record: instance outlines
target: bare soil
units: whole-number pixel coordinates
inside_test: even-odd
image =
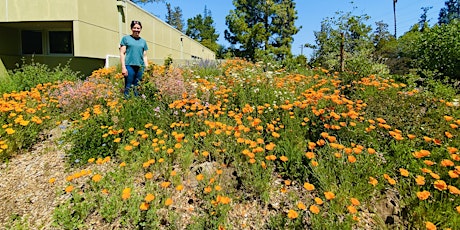
[[[65,197],[58,194],[65,194],[57,188],[63,188],[65,181],[65,169],[64,152],[60,149],[56,143],[57,139],[61,136],[62,130],[58,127],[49,132],[45,140],[32,147],[31,151],[26,154],[19,154],[15,156],[7,162],[0,165],[0,229],[53,229],[52,224],[52,214],[54,209]],[[50,183],[50,178],[56,178],[55,183]]]

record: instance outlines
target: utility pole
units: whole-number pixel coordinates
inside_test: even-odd
[[[304,45],[300,45],[301,51],[301,55],[303,55],[303,51]]]
[[[345,66],[345,56],[344,47],[345,43],[344,34],[345,33],[341,32],[341,37],[340,54],[340,66],[341,72],[344,72]]]
[[[393,4],[394,18],[394,37],[397,38],[397,32],[396,17],[396,6],[397,0],[393,0]]]

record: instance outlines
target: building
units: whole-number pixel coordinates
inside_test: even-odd
[[[143,28],[141,35],[147,42],[149,47],[148,58],[155,63],[162,64],[166,58],[171,57],[175,63],[199,59],[215,60],[215,53],[128,0],[0,0],[0,59],[7,69],[14,69],[17,63],[22,63],[21,58],[29,60],[33,57],[34,61],[46,64],[51,67],[59,64],[64,65],[71,59],[70,64],[71,68],[86,74],[101,67],[119,64],[119,44],[122,36],[131,34],[130,24],[132,20],[142,21]]]

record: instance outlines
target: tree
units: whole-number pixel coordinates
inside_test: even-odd
[[[176,7],[173,9],[171,9],[171,5],[168,3],[166,3],[167,10],[166,19],[166,23],[167,23],[175,28],[180,31],[183,32],[184,27],[184,23],[182,17],[182,11],[180,7]]]
[[[391,74],[400,74],[408,72],[407,62],[411,60],[406,58],[401,57],[400,51],[398,45],[398,41],[389,31],[389,25],[380,21],[376,23],[376,28],[373,35],[373,41],[375,49],[373,55],[373,59],[378,63],[382,63],[388,66]]]
[[[421,31],[425,30],[428,26],[429,19],[427,19],[427,12],[434,7],[423,7],[421,8],[423,11],[422,15],[421,15],[418,23],[420,28],[421,28]]]
[[[397,41],[395,37],[390,33],[388,28],[389,28],[388,24],[387,24],[382,21],[379,21],[374,24],[376,24],[376,28],[373,35],[373,42],[375,49],[374,54],[374,58],[378,61],[384,61],[389,58],[396,58],[397,56],[396,41]]]
[[[364,23],[369,20],[369,16],[365,15],[354,15],[350,12],[336,12],[336,16],[324,19],[321,23],[321,30],[314,32],[316,45],[313,54],[313,63],[329,69],[340,70],[341,66],[339,57],[341,56],[341,47],[342,45],[345,58],[345,69],[352,71],[356,71],[364,75],[377,72],[381,70],[383,66],[378,64],[371,58],[374,51],[374,43],[370,33],[372,30],[370,26]]]
[[[229,15],[226,16],[226,24],[229,29],[224,31],[225,39],[234,46],[237,47],[234,51],[235,54],[240,55],[251,60],[255,60],[265,58],[272,58],[277,60],[281,60],[292,55],[290,50],[293,39],[292,38],[300,29],[293,24],[297,18],[297,13],[293,0],[255,0],[251,1],[241,0],[234,0],[233,3],[235,9],[230,11]]]
[[[211,12],[205,6],[204,13],[204,17],[200,14],[192,18],[187,20],[187,26],[186,35],[196,40],[214,52],[218,51],[219,47],[217,42],[219,35],[216,31],[214,25],[214,21],[212,18]]]
[[[459,0],[447,0],[445,3],[445,7],[440,10],[438,21],[438,24],[447,24],[451,22],[452,20],[460,18],[460,4]]]
[[[447,24],[436,25],[420,35],[415,51],[416,53],[418,66],[420,69],[432,72],[433,77],[441,78],[448,77],[454,80],[460,80],[460,72],[458,71],[460,68],[460,37],[458,36],[460,33],[460,20],[454,20]]]

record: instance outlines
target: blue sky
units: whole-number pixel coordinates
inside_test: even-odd
[[[333,17],[337,11],[352,12],[356,15],[368,14],[371,18],[367,24],[374,26],[376,21],[382,21],[388,24],[390,32],[394,34],[393,5],[393,0],[354,0],[352,4],[350,0],[321,0],[317,1],[301,0],[296,1],[296,9],[298,13],[297,26],[302,26],[301,30],[294,37],[294,41],[292,47],[292,54],[297,55],[302,53],[308,57],[311,53],[311,50],[306,48],[301,49],[302,44],[309,43],[314,44],[315,39],[314,35],[314,31],[319,31],[321,21],[328,17]],[[229,43],[224,39],[224,31],[228,28],[225,24],[225,18],[234,7],[231,0],[166,0],[173,7],[179,6],[182,9],[183,17],[185,23],[188,18],[192,18],[199,14],[203,14],[205,6],[211,11],[215,24],[216,29],[220,35],[218,43],[228,47]],[[422,7],[434,7],[429,10],[427,15],[431,25],[437,22],[440,9],[444,7],[445,0],[398,0],[396,5],[397,19],[397,35],[400,36],[407,31],[413,25],[417,23],[422,13]],[[139,6],[163,20],[165,19],[166,11],[165,3],[150,3]]]

